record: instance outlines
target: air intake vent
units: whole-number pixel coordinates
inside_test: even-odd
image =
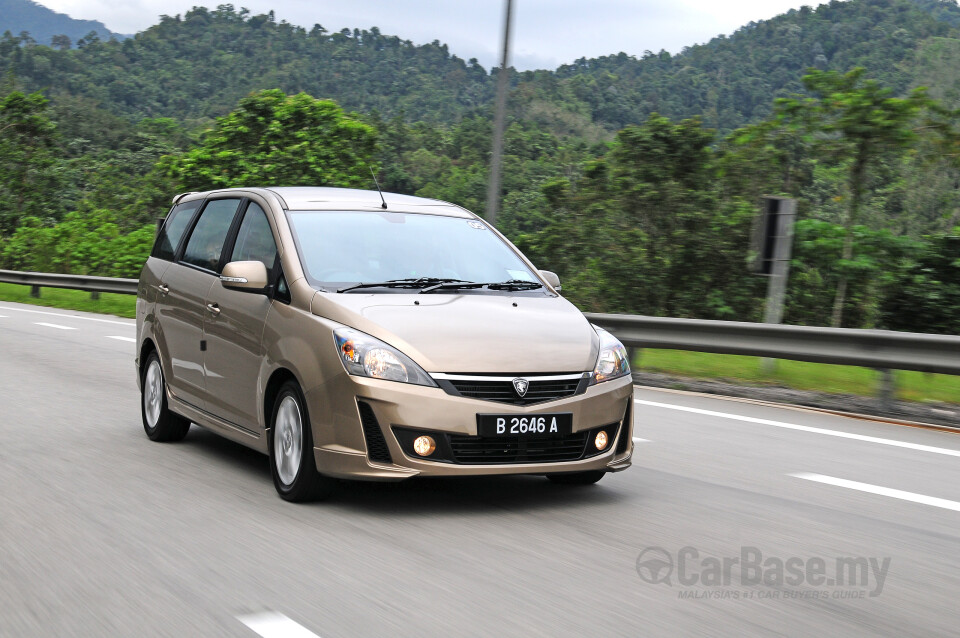
[[[615,453],[619,455],[626,452],[628,448],[632,434],[631,430],[632,422],[632,406],[633,402],[631,397],[627,404],[625,415],[620,428],[620,437],[618,441]]]
[[[358,401],[358,406],[367,449],[368,457],[371,461],[382,463],[392,463],[392,458],[384,436],[377,419],[371,407],[366,402]]]
[[[585,448],[590,433],[586,430],[561,437],[495,438],[454,435],[449,435],[455,461],[461,464],[497,464],[558,462],[579,460],[584,456]]]

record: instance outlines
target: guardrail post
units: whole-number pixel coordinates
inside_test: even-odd
[[[31,287],[30,296],[33,298],[40,298],[41,294],[40,293],[40,286],[38,285],[32,285]]]
[[[100,298],[100,292],[98,291],[93,291],[90,293],[91,299],[92,300],[99,300]]]
[[[639,363],[638,359],[642,356],[642,348],[631,347],[627,347],[628,360],[632,371],[636,361],[636,365],[639,369]]]
[[[886,410],[890,410],[893,406],[896,399],[896,381],[894,373],[890,368],[877,369],[880,374],[879,385],[879,400],[881,409]]]

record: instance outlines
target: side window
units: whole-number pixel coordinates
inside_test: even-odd
[[[158,237],[151,256],[161,259],[171,261],[174,257],[175,253],[183,234],[188,227],[196,211],[204,200],[200,199],[175,206],[167,216]]]
[[[224,199],[211,201],[204,207],[189,239],[182,258],[182,262],[213,271],[217,271],[225,240],[232,223],[240,201],[239,199]]]
[[[269,271],[273,269],[277,254],[277,246],[265,212],[255,203],[251,202],[247,208],[235,242],[230,261],[261,261]]]

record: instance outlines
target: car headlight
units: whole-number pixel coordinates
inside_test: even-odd
[[[604,329],[594,326],[600,340],[600,350],[597,362],[590,383],[594,384],[622,377],[630,374],[629,358],[626,349],[618,339]]]
[[[371,336],[356,330],[344,327],[334,330],[334,337],[341,361],[349,374],[354,375],[420,385],[436,387],[436,383],[410,358],[391,346]]]

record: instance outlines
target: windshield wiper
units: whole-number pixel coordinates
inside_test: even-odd
[[[382,287],[393,288],[423,288],[440,284],[440,285],[463,281],[457,279],[428,277],[422,277],[418,278],[413,278],[389,280],[384,282],[359,283],[337,290],[337,293],[343,293],[349,291],[358,289]]]
[[[453,280],[455,281],[440,282],[425,288],[421,290],[419,294],[429,293],[441,289],[466,289],[483,287],[488,284],[458,280]]]
[[[492,290],[507,290],[514,291],[539,289],[543,287],[541,283],[525,280],[512,279],[503,282],[483,283],[458,281],[456,282],[443,282],[427,287],[420,291],[420,294],[430,293],[437,290],[450,289],[468,289],[485,287]]]
[[[494,283],[486,284],[489,289],[496,290],[531,290],[538,289],[543,287],[541,283],[532,281],[516,279],[512,279],[506,281]]]

